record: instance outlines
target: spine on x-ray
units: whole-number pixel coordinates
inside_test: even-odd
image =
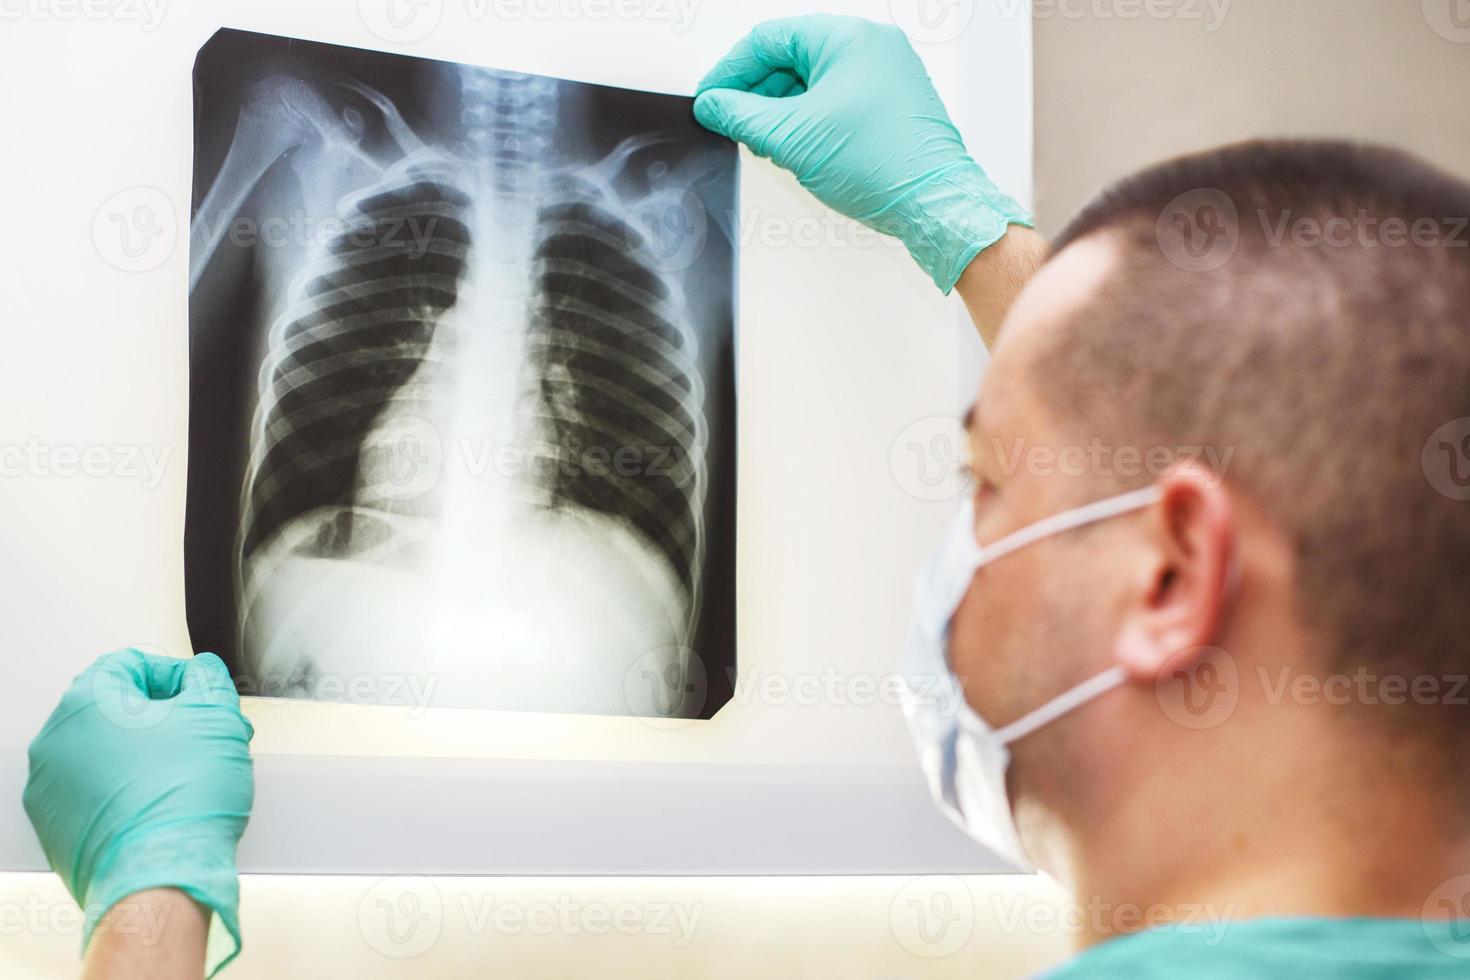
[[[462,144],[452,152],[423,144],[382,94],[353,85],[378,107],[403,154],[372,186],[342,195],[338,208],[344,227],[292,282],[287,305],[271,326],[243,495],[238,574],[242,628],[275,558],[289,554],[390,559],[415,554],[426,518],[435,517],[439,537],[476,539],[475,531],[528,507],[591,512],[622,522],[668,562],[680,630],[687,638],[697,619],[703,553],[707,431],[695,343],[678,284],[658,268],[615,183],[635,153],[654,140],[632,139],[592,167],[562,167],[553,156],[557,85],[548,79],[464,68]],[[467,439],[516,439],[542,458],[511,480],[457,480],[452,464],[436,485],[405,495],[395,489],[396,422],[408,417],[432,425],[450,462]]]

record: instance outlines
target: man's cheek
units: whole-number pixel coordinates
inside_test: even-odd
[[[975,586],[957,610],[951,629],[950,666],[963,685],[967,702],[988,720],[1004,709],[1008,679],[1014,670],[1010,655],[1014,645],[1014,622],[1006,597]]]

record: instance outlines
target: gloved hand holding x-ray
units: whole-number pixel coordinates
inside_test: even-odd
[[[687,100],[225,30],[204,48],[196,65],[196,207],[191,232],[192,411],[188,534],[189,619],[194,646],[222,653],[245,693],[421,705],[696,716],[719,707],[718,685],[733,668],[733,273],[734,147],[696,125]]]

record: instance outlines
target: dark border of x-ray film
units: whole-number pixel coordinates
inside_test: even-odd
[[[189,465],[185,535],[186,612],[193,648],[218,653],[234,673],[239,671],[232,567],[258,367],[257,337],[228,329],[230,319],[260,320],[259,297],[251,288],[252,245],[226,239],[213,255],[190,301],[190,382]],[[703,707],[695,717],[710,718],[733,697],[736,672],[736,337],[737,255],[732,237],[738,190],[738,159],[733,146],[695,123],[690,98],[561,80],[580,89],[595,110],[587,114],[585,140],[608,150],[629,132],[655,129],[674,132],[693,149],[725,148],[730,158],[729,180],[701,194],[712,227],[723,224],[725,235],[709,234],[710,262],[728,264],[729,288],[711,322],[724,325],[718,336],[701,337],[701,344],[720,341],[714,368],[706,373],[706,415],[726,429],[723,438],[710,438],[704,602],[693,645],[703,665]],[[194,66],[194,214],[221,166],[248,89],[253,82],[273,74],[287,74],[325,84],[342,75],[361,78],[391,97],[411,123],[443,110],[412,83],[434,61],[414,57],[223,28],[201,47]]]

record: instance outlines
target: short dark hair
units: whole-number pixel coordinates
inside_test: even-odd
[[[1336,141],[1251,141],[1165,162],[1115,184],[1085,207],[1055,241],[1054,253],[1083,238],[1104,234],[1120,246],[1119,264],[1084,311],[1049,338],[1032,366],[1044,399],[1063,423],[1130,445],[1209,446],[1232,454],[1220,478],[1267,513],[1294,542],[1301,618],[1321,645],[1328,669],[1439,677],[1443,705],[1452,679],[1470,670],[1470,441],[1470,186],[1398,150]],[[1433,713],[1469,742],[1465,708]],[[1423,712],[1394,712],[1421,724]]]

